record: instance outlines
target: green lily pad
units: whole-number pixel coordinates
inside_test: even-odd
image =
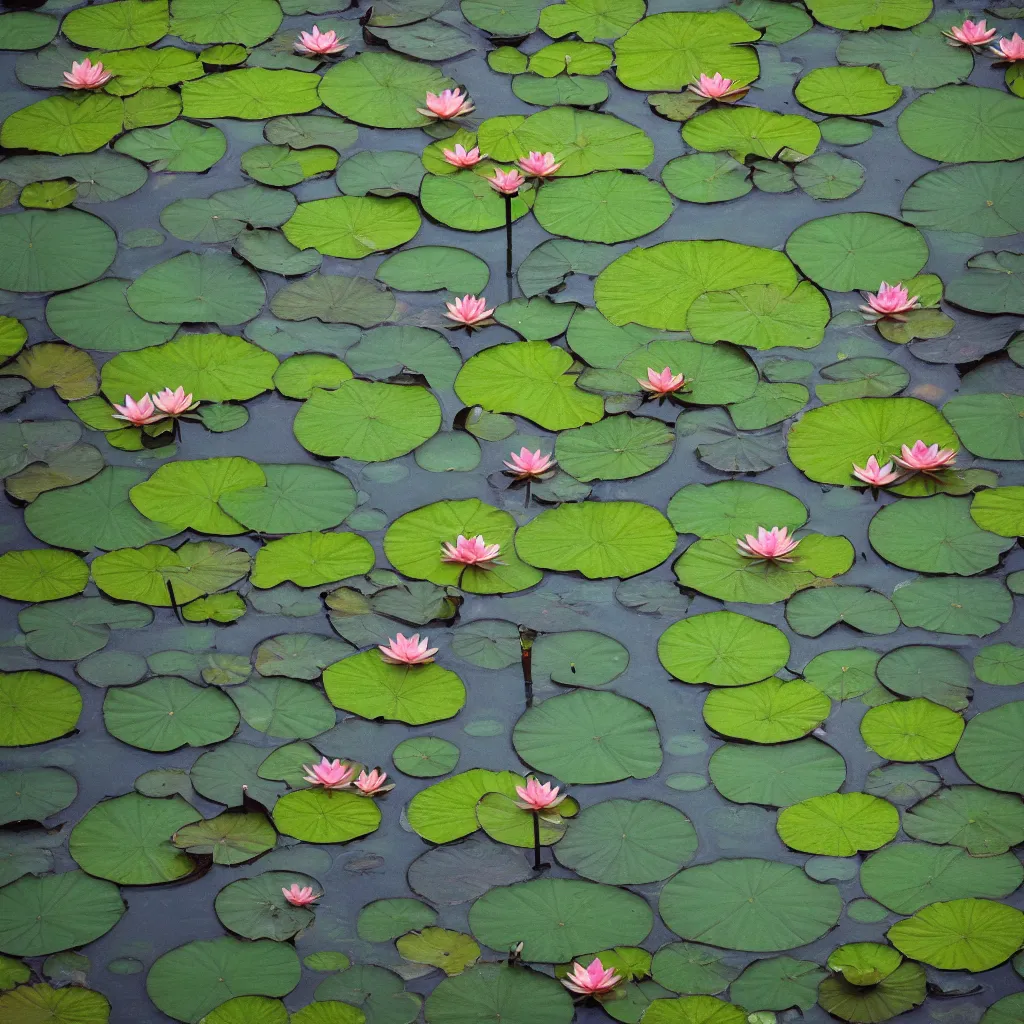
[[[979,493],[973,498],[970,508],[970,516],[983,529],[999,536],[1013,538],[1024,535],[1024,487],[997,487]]]
[[[588,807],[571,823],[565,836],[553,851],[559,863],[587,879],[615,885],[633,885],[662,880],[675,872],[695,854],[698,836],[688,818],[675,808],[654,800],[635,801],[615,799]]]
[[[785,681],[774,677],[745,687],[717,689],[710,692],[705,700],[703,712],[706,725],[723,735],[759,743],[776,743],[799,738],[810,732],[827,718],[831,705],[830,699],[803,680]]]
[[[675,547],[675,532],[657,509],[634,502],[584,502],[577,504],[565,504],[554,510],[542,513],[519,531],[516,538],[516,550],[523,559],[541,568],[563,571],[578,571],[592,579],[612,576],[629,577],[648,570],[664,561]]]
[[[464,706],[466,697],[464,685],[456,674],[436,664],[408,666],[385,663],[377,651],[369,651],[342,660],[328,667],[324,673],[324,684],[328,696],[336,706],[365,718],[394,720],[420,725],[452,717]]]
[[[961,434],[964,445],[969,451],[980,457],[1001,460],[1013,460],[1024,458],[1024,418],[1020,415],[1024,409],[1024,399],[1017,395],[1001,393],[956,396],[944,405],[944,414],[957,432]]]
[[[662,762],[660,739],[653,714],[643,705],[613,693],[590,690],[577,690],[571,693],[550,698],[526,711],[513,729],[512,744],[522,759],[537,771],[557,777],[568,783],[593,783],[615,781],[626,778],[649,778],[657,772]]]
[[[787,807],[780,813],[777,823],[778,834],[787,845],[802,852],[835,857],[849,857],[861,851],[878,849],[893,839],[899,829],[900,822],[898,810],[883,799],[863,793],[827,793]]]
[[[366,942],[381,943],[392,941],[405,933],[433,925],[437,918],[437,911],[418,900],[407,898],[394,899],[379,899],[365,905],[359,912],[357,923],[357,931],[359,938]]]
[[[3,724],[0,728],[0,745],[14,747],[41,743],[64,736],[76,726],[82,709],[82,699],[77,687],[58,676],[34,670],[0,674],[0,706],[4,709]]]
[[[295,679],[256,679],[246,685],[232,688],[230,695],[246,723],[253,728],[270,736],[290,739],[311,738],[327,731],[335,725],[336,717],[334,711],[317,688]]]
[[[781,489],[743,481],[728,480],[713,484],[688,484],[674,494],[668,505],[668,516],[678,533],[691,533],[703,538],[716,537],[735,537],[756,532],[757,526],[770,520],[773,525],[784,525],[795,531],[807,521],[807,510],[800,501],[788,492]]]
[[[1021,648],[1010,644],[995,644],[982,648],[974,659],[973,666],[975,675],[983,682],[995,685],[1016,685],[1024,681],[1024,656]]]
[[[193,941],[163,954],[151,966],[146,982],[147,994],[160,1010],[176,1020],[196,1024],[211,1011],[233,997],[250,994],[278,997],[286,995],[298,984],[301,968],[297,954],[290,944],[263,939],[252,942],[232,937],[222,937],[217,939]]]
[[[559,465],[572,476],[581,481],[624,479],[638,476],[657,468],[671,457],[675,439],[674,432],[658,419],[620,415],[607,417],[598,423],[559,433],[555,451]]]
[[[424,736],[407,739],[398,744],[392,753],[392,760],[397,769],[407,775],[419,778],[430,778],[446,774],[454,770],[458,764],[460,757],[459,749],[453,744],[439,737]]]
[[[342,456],[369,462],[386,461],[407,453],[434,435],[440,426],[440,407],[432,394],[422,387],[375,383],[349,379],[333,391],[315,390],[296,416],[294,430],[301,445],[315,454],[336,457]]]
[[[309,466],[268,464],[260,467],[265,475],[265,485],[230,490],[221,494],[218,501],[224,511],[248,529],[264,534],[281,534],[330,529],[339,525],[356,506],[355,490],[345,476],[332,470]]]
[[[344,532],[327,532],[311,531],[291,535],[269,542],[257,552],[251,578],[253,586],[263,589],[268,589],[288,580],[302,587],[313,587],[328,583],[332,583],[368,572],[373,566],[374,556],[370,543],[358,535]]]
[[[438,94],[455,84],[438,69],[391,53],[365,52],[334,65],[323,77],[320,86],[320,99],[330,109],[359,124],[388,128],[423,127],[433,120],[417,112],[417,107],[423,106],[428,91]]]
[[[783,159],[792,152],[797,160],[813,155],[821,139],[820,130],[814,122],[802,116],[793,114],[782,115],[755,107],[742,106],[714,109],[691,118],[684,123],[682,133],[684,141],[693,148],[702,152],[728,152],[734,159],[741,161],[752,155],[768,160]]]
[[[268,851],[274,846],[277,837],[273,827],[262,813],[226,811],[211,819],[201,819],[177,829],[171,838],[175,846],[196,855],[211,857],[215,864],[233,865],[245,862]]]
[[[68,551],[50,549],[11,550],[0,556],[0,596],[19,601],[43,602],[57,600],[81,593],[86,587],[89,576],[88,568],[82,559]]]
[[[28,875],[0,889],[0,951],[16,956],[39,956],[86,944],[105,934],[115,926],[127,909],[115,884],[75,871],[40,876]]]
[[[812,881],[798,866],[765,860],[742,858],[715,862],[685,869],[667,883],[660,896],[659,910],[667,925],[685,940],[711,943],[722,948],[762,952],[779,951],[804,945],[820,937],[835,925],[842,910],[842,900],[836,886]]]
[[[385,259],[378,268],[375,276],[391,288],[403,291],[435,291],[444,289],[454,293],[480,295],[487,286],[490,272],[486,264],[478,257],[461,249],[429,245],[415,247],[397,252]]]
[[[633,322],[655,328],[670,330],[685,330],[689,308],[702,293],[709,290],[725,290],[751,284],[775,285],[787,296],[797,286],[795,270],[782,253],[726,241],[676,241],[661,243],[648,249],[638,248],[615,260],[600,273],[595,286],[595,299],[602,314],[617,325]]]
[[[659,984],[674,992],[690,995],[709,995],[724,992],[731,982],[739,976],[740,968],[729,953],[696,943],[674,942],[659,949],[653,959],[650,972]]]
[[[538,221],[549,233],[586,241],[612,243],[640,237],[660,227],[672,214],[673,202],[659,184],[641,176],[627,174],[621,171],[606,171],[579,177],[553,181],[539,191],[534,211]]]
[[[714,686],[739,686],[765,679],[784,667],[789,657],[789,643],[784,634],[776,627],[730,611],[722,611],[693,616],[676,623],[663,633],[658,642],[658,657],[664,667],[676,678],[689,683],[708,683]]]
[[[1009,703],[974,716],[970,721],[956,750],[957,764],[971,780],[992,789],[1009,792],[1024,793],[1024,760],[1013,737],[1017,728],[1024,717],[1024,702],[1017,701]]]
[[[897,913],[912,914],[929,904],[971,897],[1000,898],[1007,896],[1024,880],[1024,872],[1015,856],[1004,853],[998,856],[972,857],[963,850],[922,843],[901,843],[878,852],[863,863],[860,875],[862,887],[867,894]]]
[[[900,115],[897,125],[901,139],[915,153],[946,163],[983,162],[1017,159],[1024,155],[1024,104],[1018,103],[1018,98],[1002,91],[967,85],[947,85],[916,98]]]
[[[563,685],[590,687],[601,687],[612,681],[624,672],[629,662],[628,650],[613,638],[600,633],[581,630],[547,634],[539,638],[534,644],[532,650],[533,671],[538,678],[548,677]],[[516,634],[514,647],[519,648],[519,638]],[[515,660],[519,660],[517,650]]]
[[[567,991],[554,980],[540,973],[518,970],[505,964],[479,964],[457,975],[443,980],[432,991],[425,1004],[426,1019],[432,1024],[451,1024],[470,1019],[485,1020],[489,1018],[517,1024],[569,1024],[573,1015],[573,1006]]]
[[[193,871],[195,863],[190,857],[176,849],[168,838],[182,825],[201,819],[201,813],[179,796],[168,799],[153,799],[134,793],[97,803],[72,830],[69,851],[77,864],[91,875],[125,885],[145,885],[166,883],[187,876]]]
[[[744,1006],[758,1006],[770,1011],[784,1010],[794,1006],[806,1011],[816,1003],[818,983],[826,977],[826,973],[817,962],[784,956],[758,960],[749,965],[731,987],[730,995]]]
[[[495,772],[484,769],[473,769],[437,783],[417,793],[408,806],[407,814],[411,827],[428,842],[445,843],[468,836],[480,827],[475,810],[481,798],[488,793],[498,793],[511,799],[517,796],[515,787],[526,784],[522,777],[511,772]]]
[[[121,132],[125,113],[124,105],[119,98],[102,94],[85,94],[72,99],[62,96],[53,96],[17,110],[8,116],[0,129],[0,145],[14,149],[25,149],[62,155],[92,152],[101,148]]]
[[[322,104],[317,89],[321,81],[318,75],[292,70],[270,70],[263,68],[247,68],[227,71],[182,84],[182,112],[185,117],[200,119],[225,117],[249,120],[257,120],[290,114],[301,114],[315,109]]]
[[[726,154],[696,153],[670,160],[663,169],[662,178],[666,187],[674,195],[688,202],[705,203],[721,202],[741,197],[751,191],[752,187],[749,177],[749,171],[745,166]]]
[[[78,785],[73,776],[56,766],[22,769],[14,769],[0,773],[0,824],[32,820],[41,821],[62,810],[73,802],[78,792]]]
[[[893,601],[904,624],[910,626],[918,626],[938,632],[965,635],[985,636],[997,630],[1012,615],[1012,595],[998,580],[984,579],[959,579],[947,577],[931,579],[919,579],[894,591]]]
[[[729,800],[739,803],[752,803],[784,807],[834,792],[845,782],[846,766],[841,754],[814,737],[790,742],[767,746],[727,743],[718,748],[710,758],[709,773],[716,789]]]
[[[325,255],[356,259],[377,251],[398,247],[408,241],[418,232],[421,222],[414,203],[406,197],[387,199],[370,196],[348,196],[324,199],[301,204],[282,229],[287,239],[299,249],[314,248]]]
[[[875,455],[882,465],[900,452],[903,443],[911,447],[919,439],[945,447],[958,447],[958,438],[943,416],[930,404],[914,398],[866,398],[841,401],[806,412],[790,431],[788,439],[789,454],[794,464],[810,478],[820,483],[849,484],[853,482],[852,469],[854,464],[863,466],[870,455]]]
[[[922,698],[886,703],[870,709],[861,721],[861,734],[868,746],[882,756],[894,761],[912,761],[935,760],[953,752],[964,730],[964,720],[952,710]]]
[[[12,1019],[50,1019],[60,1022],[80,1021],[84,1024],[104,1024],[109,1018],[111,1007],[109,1001],[101,993],[78,987],[54,988],[47,983],[32,985],[23,985],[0,997],[0,1011]]]
[[[864,31],[880,26],[896,28],[908,28],[922,22],[931,14],[932,8],[931,0],[873,0],[868,6],[856,0],[810,0],[807,6],[815,20],[832,27],[856,31]]]
[[[877,665],[878,680],[892,692],[909,697],[923,697],[955,710],[962,710],[968,706],[971,682],[969,666],[965,659],[954,651],[936,647],[914,645],[889,651]]]
[[[973,233],[987,237],[1001,237],[1017,233],[1024,224],[1020,211],[1020,201],[1024,201],[1024,180],[1020,167],[1013,163],[997,162],[989,164],[964,164],[931,171],[918,178],[904,194],[901,211],[906,219],[920,228]],[[954,52],[961,52],[956,48],[949,48]]]
[[[795,92],[797,100],[804,106],[819,113],[835,115],[864,115],[888,109],[897,103],[902,95],[902,87],[888,83],[880,70],[870,67],[857,67],[836,66],[814,69],[798,82]]]
[[[275,805],[273,815],[274,826],[282,833],[304,842],[321,843],[343,843],[375,831],[380,825],[381,813],[374,800],[348,792],[315,788],[294,791],[280,798]]]
[[[926,994],[926,978],[924,970],[917,963],[903,962],[891,974],[876,985],[862,986],[852,984],[839,974],[826,978],[819,987],[818,997],[820,1005],[838,1018],[861,1024],[876,1024],[913,1008],[923,1002]]]
[[[655,999],[643,1015],[649,1024],[706,1024],[706,1022],[718,1022],[718,1024],[740,1024],[744,1017],[744,1011],[723,1001],[710,996],[699,995],[670,999]]]
[[[549,37],[556,38],[572,33],[586,41],[598,39],[616,39],[644,16],[646,7],[641,0],[566,0],[566,2],[550,5],[542,10],[540,16],[540,27]]]
[[[472,171],[467,170],[444,176],[431,175],[424,179],[419,197],[424,211],[437,221],[459,230],[479,232],[504,226],[506,222],[505,200],[491,187],[488,179]],[[513,222],[529,213],[528,196],[532,201],[532,193],[524,193],[512,199]]]
[[[893,925],[886,934],[894,946],[906,955],[940,969],[953,970],[984,971],[1008,960],[1024,941],[1024,912],[994,901],[979,899],[960,899],[928,905],[912,916]]]
[[[200,172],[208,170],[225,155],[227,146],[226,139],[222,131],[214,126],[203,126],[182,120],[177,120],[163,127],[135,129],[118,139],[114,147],[116,152],[127,154],[146,163],[155,171],[188,172]]]
[[[524,957],[535,962],[562,963],[586,951],[620,945],[634,945],[642,942],[653,926],[653,912],[642,898],[624,889],[577,880],[542,878],[537,880],[495,889],[473,903],[469,916],[471,930],[479,942],[497,950],[507,950],[522,940]],[[574,911],[570,916],[565,912],[568,906]]]

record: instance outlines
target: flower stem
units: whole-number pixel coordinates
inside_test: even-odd
[[[513,218],[512,213],[512,207],[513,195],[506,194],[504,197],[505,201],[506,229],[506,277],[510,280],[513,276],[513,254],[512,231]]]
[[[533,869],[537,871],[541,870],[543,866],[541,859],[540,826],[540,819],[539,812],[533,811],[533,818],[534,859]]]
[[[176,598],[171,581],[167,579],[166,583],[166,587],[174,613],[179,623],[183,624],[182,615],[178,604]]]
[[[521,626],[519,630],[520,634],[521,654],[521,664],[524,681],[525,705],[528,709],[533,706],[532,652],[533,641],[536,635],[533,631]]]
[[[524,508],[529,506],[530,501],[531,497],[531,487],[532,481],[528,478],[525,485],[525,493]]]

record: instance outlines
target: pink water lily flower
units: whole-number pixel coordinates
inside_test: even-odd
[[[901,456],[895,456],[895,461],[907,470],[929,473],[952,466],[957,453],[956,449],[940,449],[938,443],[929,446],[919,439],[912,448],[902,444]]]
[[[526,179],[520,172],[514,169],[505,172],[499,168],[494,169],[494,177],[487,179],[492,188],[504,195],[515,195],[525,183]]]
[[[324,56],[338,53],[347,48],[348,44],[341,42],[337,34],[333,29],[322,33],[314,23],[311,32],[302,31],[296,40],[294,46],[296,51],[309,55]]]
[[[174,392],[167,388],[154,395],[152,401],[157,409],[169,416],[175,417],[192,410],[199,405],[198,401],[194,401],[191,393],[186,395],[183,387],[179,386]]]
[[[448,312],[444,315],[449,319],[468,327],[479,325],[490,318],[495,308],[486,308],[486,298],[466,295],[446,304]]]
[[[480,153],[479,147],[475,146],[468,150],[460,144],[455,144],[454,151],[449,149],[443,150],[443,155],[446,162],[458,168],[468,168],[474,166],[487,156]]]
[[[331,761],[326,757],[322,757],[321,762],[312,766],[301,765],[306,774],[304,780],[314,786],[321,786],[327,789],[336,790],[345,788],[349,786],[356,774],[356,767],[344,763],[337,759]]]
[[[647,371],[647,381],[637,378],[639,384],[644,390],[656,395],[667,395],[684,389],[689,382],[683,373],[673,374],[667,365],[660,373],[650,366]]]
[[[369,797],[384,793],[393,789],[395,785],[384,785],[388,775],[375,768],[369,774],[364,770],[360,774],[354,785],[361,795]]]
[[[469,539],[460,534],[454,545],[446,541],[442,546],[442,561],[467,565],[475,565],[486,568],[495,561],[500,551],[500,544],[487,544],[481,534]]]
[[[907,288],[900,283],[892,286],[883,280],[880,285],[877,293],[863,292],[868,304],[859,307],[865,314],[865,319],[876,320],[882,318],[901,320],[905,319],[901,314],[920,307],[919,296],[909,297]]]
[[[72,71],[62,73],[65,80],[65,87],[77,90],[91,90],[100,88],[108,82],[112,77],[111,73],[105,71],[102,62],[93,64],[87,56],[80,62],[72,62]]]
[[[574,961],[572,965],[572,971],[565,977],[561,979],[562,984],[570,991],[577,994],[587,996],[594,996],[609,992],[623,980],[613,969],[604,967],[599,958],[595,958],[587,968]]]
[[[468,98],[467,94],[457,88],[445,90],[438,95],[430,92],[426,93],[426,108],[417,108],[418,112],[426,116],[446,120],[466,115],[475,109],[474,105]]]
[[[554,786],[550,783],[541,784],[535,777],[531,776],[527,779],[525,786],[516,786],[516,792],[520,799],[518,804],[520,808],[537,812],[553,808],[557,806],[566,799],[566,794],[559,795],[559,787]]]
[[[323,894],[314,892],[313,888],[308,886],[302,887],[294,883],[288,888],[282,888],[282,892],[287,902],[293,906],[302,907],[308,907],[317,901]]]
[[[875,456],[871,455],[868,459],[865,467],[859,467],[855,462],[853,466],[852,475],[863,482],[874,487],[884,486],[897,480],[901,474],[894,470],[892,461],[887,462],[884,466],[880,466]]]
[[[757,537],[747,534],[745,540],[737,538],[739,553],[745,557],[776,562],[794,562],[793,558],[786,557],[799,545],[800,541],[794,539],[789,535],[787,527],[773,527],[770,531],[759,526]]]
[[[136,403],[130,395],[125,396],[124,405],[114,404],[114,408],[118,411],[111,416],[117,419],[124,420],[134,426],[141,426],[156,422],[165,418],[165,413],[158,410],[148,392]]]
[[[1001,38],[995,47],[989,47],[990,52],[1001,60],[1012,62],[1024,60],[1024,40],[1019,33],[1015,33],[1011,38]]]
[[[541,449],[531,453],[524,445],[518,454],[510,452],[510,461],[504,461],[504,465],[520,479],[533,478],[539,478],[553,468],[557,461],[549,454],[542,454]]]
[[[561,163],[556,161],[553,153],[549,152],[543,153],[530,151],[528,156],[517,160],[518,165],[526,174],[537,177],[546,177],[552,175],[561,167]]]
[[[383,661],[389,664],[404,665],[417,665],[430,663],[437,652],[438,648],[428,648],[428,639],[425,635],[421,641],[418,632],[407,639],[402,633],[398,633],[395,638],[389,638],[388,645],[378,645]]]
[[[984,19],[977,22],[967,19],[961,25],[953,26],[942,34],[947,37],[949,45],[957,46],[978,47],[990,42],[997,33],[996,28],[988,29]]]
[[[733,87],[733,80],[726,78],[716,72],[712,77],[702,73],[701,75],[687,86],[688,90],[706,99],[719,100],[742,96],[749,91],[749,87]]]

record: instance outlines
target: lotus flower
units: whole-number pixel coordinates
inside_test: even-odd
[[[348,44],[341,42],[337,34],[333,29],[322,33],[314,23],[311,32],[302,31],[294,43],[295,50],[308,55],[325,56],[341,52],[346,49]]]
[[[378,645],[383,661],[389,664],[404,665],[413,665],[426,664],[433,661],[433,655],[437,653],[437,648],[428,648],[428,639],[425,635],[421,642],[418,632],[407,639],[402,633],[398,633],[395,638],[389,638],[388,646]]]
[[[88,57],[79,62],[73,62],[71,72],[64,72],[65,86],[70,89],[81,90],[91,90],[100,88],[113,77],[110,73],[105,71],[101,61],[93,65]]]
[[[801,543],[790,536],[786,527],[774,527],[769,531],[759,526],[757,537],[747,534],[745,540],[737,539],[737,544],[741,555],[754,559],[776,562],[794,562],[793,558],[786,557]]]
[[[467,565],[476,565],[486,568],[494,562],[500,552],[500,544],[487,544],[481,534],[471,538],[467,538],[460,534],[455,544],[445,542],[442,546],[442,561]]]
[[[865,313],[866,319],[875,320],[882,318],[888,318],[899,320],[906,319],[901,314],[920,307],[919,296],[909,297],[908,291],[902,284],[890,285],[883,280],[877,293],[863,292],[868,304],[859,308]]]
[[[322,893],[315,893],[312,887],[301,887],[297,884],[293,884],[288,888],[282,888],[282,893],[289,904],[299,907],[306,907],[311,905],[323,895]]]
[[[587,996],[594,996],[609,992],[621,982],[622,978],[612,969],[605,969],[599,958],[595,958],[587,968],[574,961],[572,965],[572,971],[565,977],[561,979],[562,984],[570,991],[577,994]]]
[[[486,300],[482,297],[466,295],[460,298],[456,298],[453,303],[445,303],[448,311],[445,315],[448,319],[468,327],[478,325],[488,320],[495,308],[486,308]]]
[[[713,100],[721,100],[741,96],[749,91],[749,87],[733,87],[733,81],[716,72],[712,77],[702,73],[698,78],[688,85],[688,90],[706,99]]]
[[[439,95],[430,92],[426,93],[426,108],[417,108],[418,112],[426,116],[446,120],[461,116],[467,115],[475,109],[473,103],[469,101],[467,94],[457,88],[453,90],[447,88]]]
[[[514,451],[510,453],[510,461],[504,461],[504,465],[520,479],[533,478],[540,478],[557,463],[550,454],[544,454],[539,450],[532,452],[524,446],[517,455]]]
[[[526,174],[537,177],[546,177],[555,173],[560,168],[561,163],[556,161],[552,152],[543,153],[532,151],[524,158],[520,158],[517,162],[519,166]]]
[[[949,45],[958,46],[979,47],[991,41],[997,33],[996,29],[988,29],[984,19],[977,22],[966,19],[961,25],[952,27],[943,33],[947,38]]]
[[[660,373],[649,367],[647,371],[647,381],[637,378],[639,384],[644,390],[656,395],[667,395],[684,389],[690,383],[683,373],[673,374],[667,365]]]
[[[494,177],[487,179],[492,188],[501,194],[511,196],[517,194],[519,190],[525,183],[526,179],[520,172],[514,169],[505,172],[499,168],[494,169]]]
[[[956,449],[940,449],[938,443],[928,446],[919,438],[911,448],[904,444],[902,448],[901,456],[895,456],[895,461],[901,466],[908,470],[929,473],[952,466],[957,453]]]
[[[384,793],[394,788],[394,785],[384,785],[388,775],[375,768],[369,773],[362,771],[354,784],[361,795],[369,797]]]
[[[125,396],[124,405],[114,404],[114,408],[118,411],[111,416],[117,419],[124,420],[134,426],[141,426],[159,421],[165,418],[165,413],[158,411],[148,392],[138,402],[134,401],[130,395]]]
[[[303,769],[306,773],[304,780],[314,786],[321,786],[327,789],[336,790],[345,788],[350,785],[356,773],[356,767],[343,763],[337,759],[331,761],[323,756],[321,762],[313,766],[303,765]]]
[[[884,466],[880,466],[875,456],[871,455],[868,459],[864,468],[860,467],[854,463],[852,473],[859,480],[873,487],[881,487],[891,483],[899,478],[900,472],[894,471],[892,461],[887,462]]]
[[[173,393],[169,388],[165,388],[154,396],[152,400],[156,408],[168,416],[176,417],[197,407],[200,402],[193,402],[192,393],[185,395],[183,386],[179,386]]]
[[[444,149],[443,154],[446,162],[458,168],[468,168],[475,165],[485,158],[486,154],[482,155],[480,152],[479,147],[475,146],[471,149],[467,150],[460,144],[455,144],[454,150]]]
[[[1001,60],[1013,62],[1024,59],[1024,40],[1019,33],[1015,33],[1011,38],[1001,38],[996,47],[989,47],[990,52]]]
[[[518,806],[523,809],[539,812],[555,807],[566,799],[566,794],[559,795],[559,787],[547,783],[541,784],[536,778],[531,776],[527,779],[526,786],[516,786],[516,792],[520,799]]]

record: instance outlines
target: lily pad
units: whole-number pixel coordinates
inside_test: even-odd
[[[780,838],[789,846],[802,852],[834,857],[848,857],[862,851],[877,849],[892,840],[899,830],[900,820],[897,809],[883,799],[863,792],[824,794],[787,807],[778,815],[777,828]]]
[[[82,285],[99,278],[112,263],[116,252],[116,241],[113,231],[100,219],[82,211],[68,209],[49,212],[38,210],[0,216],[0,288],[18,292],[62,291]]]
[[[964,730],[964,720],[952,710],[922,698],[886,703],[870,709],[861,721],[861,734],[868,746],[882,756],[894,761],[921,761],[938,759],[953,752]]]
[[[804,106],[819,113],[835,115],[864,115],[888,109],[897,103],[902,95],[902,87],[888,83],[880,70],[870,67],[856,67],[834,66],[812,70],[798,82],[795,91],[796,98]]]
[[[308,531],[289,535],[270,542],[258,551],[251,576],[253,586],[263,589],[268,589],[288,580],[302,587],[314,587],[367,573],[373,566],[374,556],[370,543],[360,536],[352,533]]]
[[[814,737],[790,742],[767,746],[727,743],[718,748],[710,758],[709,773],[716,789],[729,800],[738,803],[752,803],[784,807],[834,792],[845,782],[846,766],[841,754]]]
[[[759,743],[775,743],[800,738],[815,729],[828,715],[831,703],[827,697],[802,679],[786,682],[776,677],[749,686],[712,690],[704,702],[704,718],[709,727],[724,735]]]
[[[0,727],[0,745],[14,747],[43,743],[65,735],[75,728],[82,710],[82,696],[74,685],[55,675],[34,670],[0,674],[0,705],[4,710],[3,723]]]
[[[481,1020],[492,1019],[506,1021],[512,1024],[568,1024],[573,1014],[572,1002],[566,990],[554,980],[540,973],[518,970],[507,965],[487,963],[475,966],[453,977],[442,980],[431,993],[425,1004],[426,1020],[431,1024],[455,1024],[459,1021],[473,1019]]]
[[[345,791],[333,791],[316,788],[294,791],[280,798],[275,805],[273,815],[274,824],[278,831],[303,842],[322,843],[343,843],[375,831],[379,826],[382,814],[373,800]]]
[[[997,630],[1012,615],[1012,596],[1000,581],[991,579],[959,579],[946,577],[931,579],[919,579],[894,591],[893,601],[905,626],[918,626],[938,632],[965,635],[985,636]]]
[[[1014,732],[1024,718],[1024,702],[1015,701],[974,716],[970,721],[956,750],[957,763],[971,780],[990,789],[1024,794],[1024,762],[1017,744],[1013,740]]]
[[[398,247],[411,239],[419,230],[421,221],[414,203],[406,197],[385,198],[349,195],[300,204],[297,210],[282,228],[286,238],[299,249],[314,248],[325,255],[353,259],[357,259],[374,252]]]
[[[781,159],[791,153],[796,155],[791,159],[804,159],[814,153],[821,139],[820,130],[814,122],[803,116],[792,114],[783,115],[753,107],[744,106],[714,109],[691,118],[685,122],[682,131],[684,141],[694,149],[704,152],[727,151],[734,159],[741,161],[752,155],[768,160]]]

